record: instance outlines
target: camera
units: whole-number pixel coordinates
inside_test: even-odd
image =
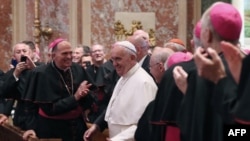
[[[21,62],[26,62],[27,58],[26,56],[21,56],[21,60],[20,58]]]
[[[89,61],[84,62],[86,63],[86,67],[90,67],[91,66],[91,62]]]

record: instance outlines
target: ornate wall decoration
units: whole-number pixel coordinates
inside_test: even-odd
[[[132,20],[130,27],[130,29],[125,29],[124,24],[122,24],[120,20],[117,20],[114,24],[114,29],[115,37],[117,41],[126,39],[128,36],[132,36],[133,34],[136,30],[141,30],[139,29],[143,30],[143,26],[141,21]],[[153,47],[156,45],[155,33],[154,29],[150,28],[149,31],[145,31],[148,32],[149,36],[149,38],[150,46]]]

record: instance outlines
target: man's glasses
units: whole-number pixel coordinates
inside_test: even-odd
[[[152,65],[149,65],[149,68],[151,68],[156,65],[160,64],[161,63],[156,63]]]

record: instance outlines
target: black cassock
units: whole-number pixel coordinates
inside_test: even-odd
[[[14,68],[5,73],[3,81],[5,81],[1,87],[1,91],[0,96],[9,99],[6,104],[4,108],[5,108],[4,114],[8,116],[10,115],[12,108],[13,110],[14,100],[16,100],[17,104],[15,108],[15,111],[13,120],[13,124],[23,130],[35,129],[36,127],[38,107],[37,105],[32,102],[34,101],[27,100],[26,96],[25,91],[29,85],[28,80],[30,76],[31,78],[31,71],[29,70],[24,70],[19,77],[17,82],[13,74],[13,73],[15,69]],[[36,65],[42,65],[42,63],[36,63]]]
[[[220,87],[220,82],[216,85],[210,81],[199,77],[196,71],[190,73],[190,79],[188,79],[188,87],[187,92],[182,102],[177,120],[181,130],[181,141],[219,141],[223,140],[223,129],[225,125],[230,124],[234,124],[232,117],[230,106],[232,101],[235,97],[237,87],[236,83],[232,79],[232,77],[229,71],[223,55],[221,53],[221,57],[224,64],[226,70],[227,76],[223,81],[226,79],[226,86]]]
[[[117,73],[112,63],[112,60],[109,60],[102,65],[101,65],[97,74],[97,77],[102,79],[97,79],[99,80],[97,84],[103,87],[101,87],[104,93],[104,95],[103,99],[99,105],[101,113],[97,115],[99,116],[95,119],[94,123],[98,125],[99,126],[101,131],[102,131],[108,127],[107,122],[104,120],[105,118],[106,109],[113,92],[115,86],[120,77]]]
[[[147,109],[143,114],[140,120],[139,121],[138,128],[137,128],[135,136],[136,140],[141,141],[139,140],[148,141],[146,140],[153,141],[151,140],[157,141],[161,141],[165,140],[165,139],[166,128],[169,126],[178,128],[178,125],[176,123],[176,119],[179,109],[179,108],[183,95],[179,90],[175,84],[172,71],[173,71],[174,66],[178,65],[182,66],[185,71],[189,72],[194,69],[195,65],[193,60],[187,62],[179,63],[171,67],[165,72],[163,77],[158,87],[158,89],[155,100],[148,105]]]
[[[35,103],[39,105],[39,113],[37,129],[37,136],[40,138],[61,138],[65,141],[82,141],[82,137],[87,128],[86,124],[82,115],[84,110],[90,107],[90,106],[93,101],[92,96],[88,95],[80,100],[78,101],[75,100],[74,95],[78,88],[81,83],[85,80],[89,82],[93,82],[89,78],[88,74],[85,71],[80,65],[73,63],[68,72],[64,72],[58,69],[52,61],[51,63],[35,68],[32,72],[32,76],[29,80],[29,87],[26,92],[26,98],[30,99]],[[95,86],[93,83],[93,88]]]
[[[11,111],[13,106],[14,100],[10,100],[6,99],[3,95],[3,91],[4,79],[5,74],[1,69],[0,72],[0,113],[8,116],[10,115],[10,111]]]
[[[244,58],[242,64],[242,68],[240,76],[240,79],[238,87],[237,96],[235,100],[235,105],[233,105],[233,109],[232,112],[234,116],[235,117],[240,120],[246,121],[249,126],[250,122],[250,103],[249,101],[250,97],[249,92],[250,94],[250,59],[250,55],[249,55]]]
[[[98,91],[95,91],[92,95],[95,100],[92,105],[90,111],[90,112],[88,115],[89,122],[92,123],[98,118],[106,108],[108,104],[111,97],[112,93],[117,81],[118,81],[119,77],[113,65],[111,60],[109,60],[105,62],[105,63],[98,67],[96,67],[93,65],[86,69],[86,70],[90,75],[93,80],[96,84],[98,88]]]

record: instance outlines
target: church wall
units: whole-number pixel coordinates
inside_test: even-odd
[[[40,49],[42,58],[46,57],[47,46],[52,40],[58,37],[66,38],[70,40],[72,28],[70,24],[72,24],[70,12],[72,12],[70,5],[72,2],[77,3],[76,10],[76,23],[77,29],[76,44],[82,44],[84,39],[82,39],[83,35],[89,35],[89,45],[96,43],[100,43],[109,48],[115,41],[114,31],[115,13],[118,12],[151,12],[155,13],[155,27],[156,45],[161,46],[170,39],[178,37],[178,29],[179,19],[178,0],[128,0],[90,0],[90,25],[84,25],[86,19],[82,19],[82,8],[86,8],[82,4],[83,0],[40,0],[40,14],[41,26],[45,26],[46,22],[53,30],[53,34],[50,40],[47,41],[41,38]],[[11,17],[12,11],[12,1],[8,0],[1,0],[1,11],[1,23],[0,29],[1,33],[0,55],[4,58],[0,60],[0,69],[7,70],[8,61],[10,60],[12,39],[12,34],[17,31],[12,31],[12,21]],[[26,19],[22,19],[26,22],[26,32],[22,38],[23,39],[34,40],[33,34],[34,26],[33,28],[34,16],[34,1],[26,0]],[[192,6],[195,0],[187,0],[187,25],[185,25],[188,31],[184,33],[187,33],[185,42],[189,45],[189,41],[191,37],[193,25],[196,22],[193,17]],[[90,33],[85,33],[84,27],[90,26]],[[185,11],[183,11],[184,15]]]
[[[91,4],[92,9],[91,10],[92,14],[91,16],[92,24],[91,29],[92,31],[91,42],[98,42],[110,45],[115,41],[114,36],[111,36],[115,33],[113,31],[115,19],[115,12],[154,12],[156,21],[155,22],[156,42],[158,46],[162,46],[164,42],[168,40],[172,37],[176,37],[177,33],[178,23],[178,9],[177,0],[146,0],[148,1],[140,0],[139,1],[129,0],[125,1],[121,0],[93,0]],[[127,19],[130,20],[137,20],[135,19]],[[142,25],[144,24],[146,23],[142,23]]]
[[[49,27],[53,29],[53,33],[51,39],[47,40],[46,39],[41,37],[40,49],[41,53],[41,57],[44,58],[46,57],[46,51],[47,53],[49,43],[55,39],[59,37],[63,38],[68,39],[69,35],[69,4],[70,0],[40,0],[40,7],[39,14],[41,23],[41,27],[45,27],[48,23]],[[26,0],[27,5],[26,9],[27,17],[27,34],[31,36],[27,37],[32,40],[35,40],[33,36],[32,37],[34,28],[33,24],[35,16],[34,1]]]
[[[10,62],[10,59],[7,59],[7,60],[4,58],[10,58],[12,54],[11,55],[11,50],[12,32],[12,22],[11,17],[12,19],[11,7],[11,1],[9,0],[1,0],[0,7],[0,57],[1,55],[0,64],[0,69],[2,70],[6,70],[6,67],[7,69]]]

